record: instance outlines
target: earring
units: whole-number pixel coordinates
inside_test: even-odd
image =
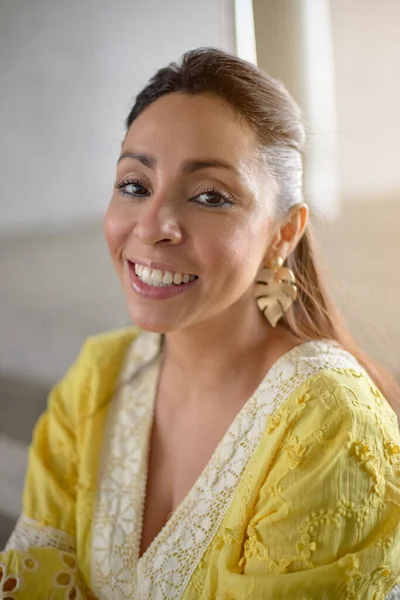
[[[289,269],[283,267],[284,260],[278,256],[272,260],[270,268],[264,267],[260,272],[257,277],[255,288],[255,296],[259,309],[262,311],[272,327],[276,326],[278,322],[296,299],[297,295],[297,290],[294,273]]]

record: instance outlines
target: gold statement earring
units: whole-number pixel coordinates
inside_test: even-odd
[[[262,311],[272,327],[276,326],[278,322],[296,299],[297,295],[297,290],[294,273],[290,269],[283,267],[284,260],[279,256],[272,259],[270,268],[264,267],[260,272],[257,277],[255,288],[255,295],[258,307]]]

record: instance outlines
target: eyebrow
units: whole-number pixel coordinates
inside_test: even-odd
[[[231,164],[222,160],[209,158],[211,159],[196,159],[188,160],[183,163],[183,172],[189,174],[196,172],[203,169],[212,168],[223,168],[238,174],[237,169]],[[126,151],[122,153],[118,159],[117,164],[124,159],[133,159],[137,160],[147,167],[154,170],[157,164],[155,157],[145,154]]]
[[[128,152],[123,152],[119,157],[117,163],[118,164],[124,159],[128,158],[129,159],[134,159],[139,161],[145,166],[149,168],[154,169],[156,165],[156,159],[150,155],[138,153]]]

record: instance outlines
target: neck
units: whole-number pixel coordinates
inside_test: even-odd
[[[182,330],[166,334],[165,366],[172,370],[176,376],[184,380],[186,385],[196,389],[198,383],[214,389],[234,373],[239,374],[238,365],[241,373],[249,373],[250,377],[255,370],[262,368],[262,361],[275,335],[275,331],[270,326],[254,302],[246,302],[235,305],[223,312],[203,322]]]

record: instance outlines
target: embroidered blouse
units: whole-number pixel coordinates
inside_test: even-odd
[[[4,552],[0,554],[0,599],[56,600],[166,600],[369,599],[400,598],[400,481],[400,436],[396,415],[356,359],[331,341],[306,342],[278,359],[232,422],[197,481],[143,555],[139,555],[146,486],[149,442],[159,370],[159,335],[128,328],[88,339],[73,367],[50,394],[48,409],[35,428],[26,478],[22,514]]]

